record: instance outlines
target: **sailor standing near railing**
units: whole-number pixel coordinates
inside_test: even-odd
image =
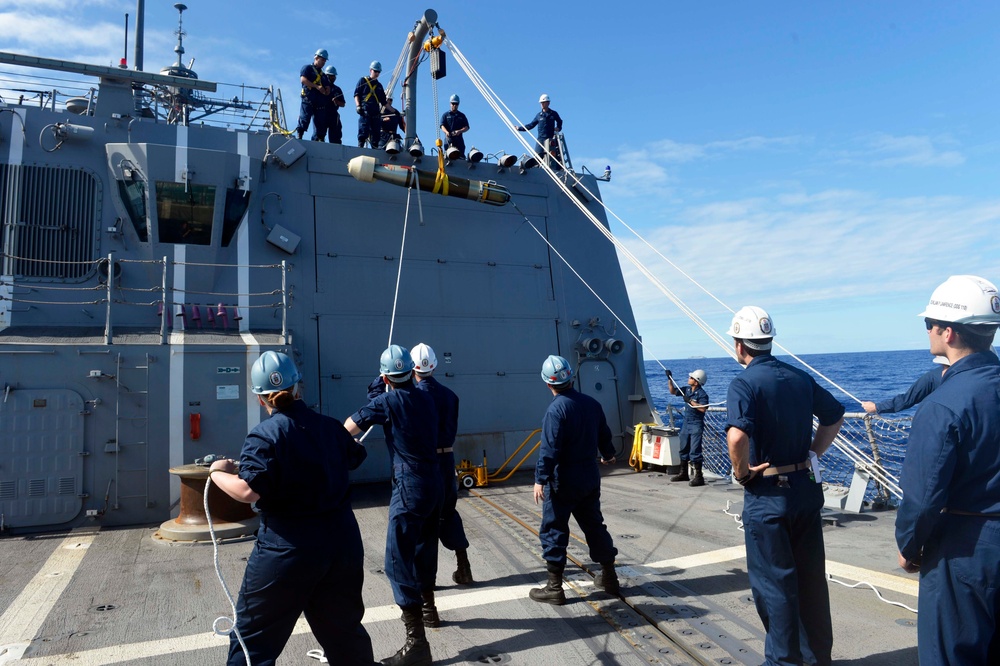
[[[1000,361],[991,348],[1000,320],[1000,296],[995,285],[977,276],[951,276],[934,291],[924,313],[931,354],[947,356],[951,363],[939,388],[927,396],[914,416],[901,478],[903,496],[897,512],[896,533],[900,566],[910,573],[920,571],[918,630],[918,655],[921,664],[1000,664],[1000,635],[996,629],[1000,618],[1000,407]]]
[[[805,372],[780,361],[770,354],[775,329],[766,310],[749,305],[735,314],[728,332],[734,339],[736,358],[746,369],[731,382],[727,396],[727,440],[734,476],[745,487],[743,517],[749,579],[755,604],[766,631],[765,652],[767,665],[812,663],[822,666],[831,665],[832,629],[821,517],[824,497],[818,471],[811,469],[812,453],[820,457],[832,443],[843,423],[844,407]],[[813,435],[813,415],[820,421]],[[808,644],[800,642],[802,628]]]
[[[689,481],[689,485],[695,487],[704,485],[702,466],[703,462],[702,443],[705,414],[708,408],[709,398],[703,387],[707,379],[706,371],[697,368],[688,376],[688,387],[679,387],[674,383],[670,369],[666,370],[669,390],[672,395],[679,395],[683,397],[686,406],[684,411],[682,428],[679,435],[680,441],[680,456],[682,468],[680,472],[669,479],[673,482]],[[693,469],[693,477],[689,475],[688,466],[689,460]]]

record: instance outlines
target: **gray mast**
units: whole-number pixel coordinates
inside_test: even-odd
[[[136,71],[141,71],[143,67],[144,31],[144,0],[137,0],[135,32],[134,57],[134,67]]]
[[[420,60],[423,41],[431,27],[437,24],[437,13],[432,9],[427,9],[422,17],[417,23],[414,29],[403,76],[402,87],[404,98],[404,113],[406,124],[406,132],[404,146],[408,148],[416,137],[416,105],[417,83],[416,71]]]

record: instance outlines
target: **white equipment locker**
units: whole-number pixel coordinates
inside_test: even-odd
[[[644,426],[642,434],[642,447],[641,458],[644,463],[666,466],[675,466],[681,464],[679,452],[679,430],[673,427],[665,426]]]

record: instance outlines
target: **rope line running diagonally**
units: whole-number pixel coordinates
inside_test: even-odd
[[[565,193],[567,197],[614,246],[642,274],[729,356],[735,358],[731,340],[715,331],[701,316],[685,303],[657,277],[618,239],[586,207],[574,193],[567,181],[572,178],[572,186],[588,195],[643,243],[700,289],[730,312],[735,311],[702,285],[668,259],[613,211],[574,174],[563,168],[558,175],[545,160],[540,160],[539,165],[554,183]],[[448,38],[446,42],[456,61],[508,129],[528,152],[533,148],[516,129],[523,124],[491,88],[465,57],[452,39]],[[886,485],[895,494],[899,494],[898,479],[884,469],[869,456],[839,434],[834,442],[835,446],[853,461],[862,466],[875,478]],[[861,400],[778,342],[776,346],[814,374],[860,404]]]

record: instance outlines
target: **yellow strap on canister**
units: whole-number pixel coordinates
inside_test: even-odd
[[[435,176],[435,181],[432,192],[447,196],[449,188],[449,181],[447,173],[445,172],[444,157],[442,149],[443,145],[442,140],[438,137],[436,144],[438,151],[438,170]]]

